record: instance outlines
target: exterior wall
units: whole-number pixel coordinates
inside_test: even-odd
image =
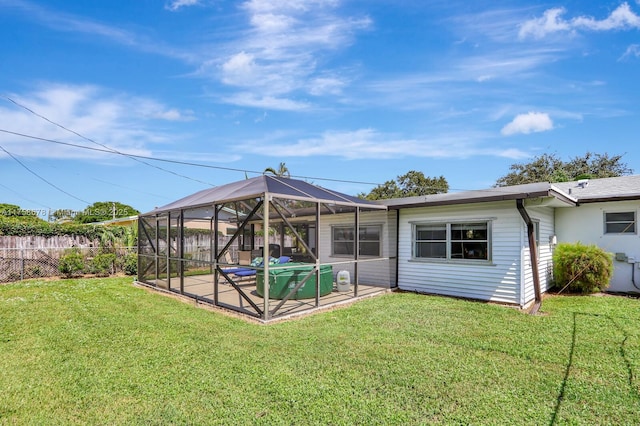
[[[374,211],[372,212],[361,212],[360,217],[360,225],[382,225],[381,242],[381,257],[391,259],[387,260],[378,260],[368,257],[360,257],[358,265],[358,282],[362,284],[390,287],[395,286],[396,254],[396,211]],[[334,279],[338,272],[344,270],[349,271],[352,284],[355,279],[354,263],[350,263],[352,258],[337,256],[332,256],[332,225],[355,225],[355,214],[338,214],[336,215],[325,215],[321,216],[320,230],[319,253],[321,263],[333,264]]]
[[[399,246],[399,288],[405,290],[439,294],[513,304],[521,306],[533,299],[533,283],[531,276],[525,225],[516,208],[515,200],[502,202],[451,206],[408,208],[400,211]],[[451,222],[460,220],[470,221],[479,220],[491,220],[491,261],[481,262],[462,260],[412,260],[412,223],[431,221]],[[548,246],[549,234],[553,232],[553,211],[549,208],[527,208],[533,220],[540,220],[542,234],[541,243],[546,241],[547,247],[540,249],[544,255],[540,271],[546,287],[546,266],[551,254]]]
[[[584,204],[576,208],[556,208],[556,223],[558,242],[580,242],[584,244],[594,244],[608,252],[615,253],[624,253],[629,257],[635,257],[636,261],[640,261],[640,240],[637,230],[637,222],[635,234],[604,234],[604,212],[621,212],[636,211],[636,222],[640,214],[640,201],[619,201],[602,203]],[[635,287],[632,281],[632,265],[626,262],[614,260],[614,272],[608,290],[616,292],[640,292],[639,288]],[[636,264],[634,273],[636,285],[640,288],[640,264]]]
[[[546,292],[550,285],[553,265],[552,266],[553,246],[550,241],[555,234],[554,222],[554,209],[547,207],[536,207],[530,206],[525,203],[525,207],[532,220],[537,221],[539,225],[538,264],[538,268],[541,290],[542,293]],[[524,305],[535,299],[535,292],[533,282],[533,277],[526,225],[522,222],[522,256],[524,268],[522,268],[523,276],[523,289],[521,301],[521,305]]]

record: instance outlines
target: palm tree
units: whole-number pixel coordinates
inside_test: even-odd
[[[278,177],[285,177],[289,178],[290,177],[290,173],[288,168],[287,167],[284,162],[280,162],[277,170],[271,167],[266,168],[263,172],[263,174],[271,173],[272,174]]]

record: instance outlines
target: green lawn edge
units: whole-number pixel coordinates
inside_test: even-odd
[[[266,326],[197,307],[132,285],[131,277],[110,278],[20,282],[0,286],[0,424],[403,424],[640,424],[640,390],[637,377],[640,372],[640,309],[638,299],[608,296],[549,296],[544,299],[540,315],[532,316],[511,307],[408,293],[391,293],[358,302],[350,306]]]

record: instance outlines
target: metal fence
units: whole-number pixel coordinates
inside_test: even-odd
[[[116,259],[111,268],[111,273],[119,273],[124,271],[125,264],[124,260],[128,255],[137,253],[137,247],[110,249],[95,247],[79,248],[59,247],[57,248],[0,248],[0,283],[18,281],[27,279],[59,276],[63,275],[59,269],[60,259],[71,250],[77,250],[82,256],[83,262],[87,267],[87,271],[90,271],[89,265],[94,257],[99,254],[108,253],[115,254]]]

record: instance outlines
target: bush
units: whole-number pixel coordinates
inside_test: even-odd
[[[112,226],[106,227],[93,225],[61,224],[49,223],[44,221],[40,221],[32,223],[23,223],[10,220],[0,215],[0,236],[41,236],[45,237],[60,236],[83,236],[91,240],[102,240],[106,237],[121,240],[125,239],[127,232],[132,232],[125,226]]]
[[[579,243],[562,243],[557,246],[554,252],[553,259],[554,283],[557,288],[562,289],[567,288],[570,292],[581,293],[592,293],[601,291],[607,288],[610,282],[613,270],[613,259],[611,254],[594,245],[585,245]]]
[[[70,250],[65,250],[65,254],[60,258],[59,265],[59,270],[63,275],[63,277],[68,278],[80,276],[84,273],[84,260],[82,255],[78,249],[68,249]]]
[[[39,265],[35,265],[27,268],[25,272],[25,276],[31,278],[36,278],[40,277],[45,276],[45,273]]]
[[[137,273],[137,254],[135,253],[129,253],[124,257],[123,270],[126,275],[136,275]]]
[[[91,261],[90,267],[90,271],[97,276],[104,277],[111,275],[114,269],[114,265],[116,258],[115,254],[106,253],[102,253],[95,256]]]

